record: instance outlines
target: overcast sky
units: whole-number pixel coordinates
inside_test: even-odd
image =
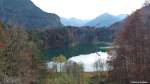
[[[74,17],[80,19],[91,19],[96,17],[100,15],[101,14],[106,12],[114,15],[125,14],[130,14],[137,9],[141,8],[145,0],[32,0],[35,4],[43,10],[50,13],[54,13],[60,16],[61,17],[69,18]]]

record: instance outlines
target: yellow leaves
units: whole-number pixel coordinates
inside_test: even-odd
[[[59,55],[58,57],[58,61],[61,63],[66,61],[66,57],[63,55]]]
[[[62,63],[66,61],[67,60],[65,56],[61,54],[59,56],[55,57],[52,58],[52,61]]]

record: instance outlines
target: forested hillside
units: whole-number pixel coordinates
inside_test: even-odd
[[[139,82],[144,81],[142,82],[149,83],[150,81],[150,66],[149,68],[150,61],[149,63],[150,57],[150,36],[150,15],[150,6],[147,2],[146,4],[146,6],[138,10],[128,17],[123,25],[123,26],[116,39],[115,44],[116,50],[115,48],[116,53],[115,55],[111,57],[111,59],[110,66],[111,64],[113,68],[111,72],[112,74],[112,80],[115,81],[116,84],[128,84],[132,82]]]
[[[89,28],[83,27],[77,27],[71,26],[67,26],[65,27],[58,29],[60,28],[52,28],[40,30],[34,30],[35,33],[36,31],[38,38],[39,36],[39,38],[43,43],[43,48],[46,49],[52,49],[59,48],[70,47],[74,46],[78,44],[94,44],[100,42],[111,42],[109,43],[113,42],[113,40],[115,36],[115,31],[113,29],[101,28],[96,28],[90,27],[92,28],[88,27]]]
[[[0,19],[4,21],[6,23],[13,23],[13,24],[25,27],[29,29],[38,28],[55,27],[60,27],[62,26],[59,16],[55,15],[57,14],[47,13],[43,11],[39,8],[34,5],[31,0],[0,0]]]
[[[42,78],[39,79],[40,76],[41,78],[44,74],[43,72],[42,74],[40,73],[44,71],[39,67],[39,64],[43,63],[44,61],[42,57],[42,50],[37,46],[38,44],[38,42],[34,41],[24,29],[20,27],[16,27],[12,25],[5,25],[4,27],[4,23],[1,22],[0,25],[0,45],[1,43],[0,50],[0,83],[3,84],[31,84],[39,82],[42,82]]]
[[[107,14],[100,18],[104,20],[99,22],[99,18],[96,18],[96,27],[94,22],[92,22],[92,27],[91,25],[79,27],[73,26],[63,26],[58,15],[44,12],[33,4],[30,0],[0,0],[0,84],[125,84],[138,83],[142,84],[145,83],[150,84],[150,2],[147,0],[143,6],[143,7],[137,10],[130,15],[125,19],[126,15],[122,15],[117,18]],[[85,65],[89,71],[85,69]],[[84,63],[81,61],[86,61]],[[92,66],[92,70],[90,70]]]

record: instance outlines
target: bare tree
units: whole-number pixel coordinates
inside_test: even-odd
[[[145,0],[144,6],[146,6],[150,5],[150,0]]]
[[[70,61],[64,65],[66,66],[64,67],[66,72],[69,76],[70,77],[74,80],[75,80],[75,84],[81,84],[82,80],[82,78],[81,74],[83,71],[83,65],[81,64],[75,63],[77,62]]]
[[[110,62],[113,67],[112,73],[112,77],[114,81],[115,81],[119,84],[128,84],[133,81],[137,81],[138,82],[142,81],[146,81],[150,82],[149,74],[150,72],[147,70],[150,70],[149,65],[150,56],[149,58],[150,52],[150,32],[150,27],[145,25],[148,25],[145,20],[143,20],[142,14],[140,11],[136,11],[133,15],[130,16],[123,27],[122,31],[119,33],[117,38],[115,42],[115,46],[118,46],[115,50],[117,54],[116,56],[112,57],[112,61]]]

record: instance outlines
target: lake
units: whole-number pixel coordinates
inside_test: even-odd
[[[75,56],[78,56],[82,54],[88,54],[97,52],[101,51],[105,51],[106,50],[100,48],[102,47],[106,47],[110,45],[107,43],[101,42],[103,43],[93,44],[87,44],[77,45],[73,47],[60,48],[54,49],[50,49],[47,51],[46,52],[46,59],[50,59],[55,56],[57,56],[61,54],[62,54],[68,58]]]
[[[84,71],[87,72],[91,72],[95,71],[95,67],[94,66],[95,62],[97,62],[99,60],[103,62],[104,63],[104,67],[105,71],[107,67],[107,62],[106,64],[109,55],[108,54],[107,52],[95,52],[97,53],[83,54],[69,58],[68,61],[73,61],[80,64],[80,63],[83,64]]]

